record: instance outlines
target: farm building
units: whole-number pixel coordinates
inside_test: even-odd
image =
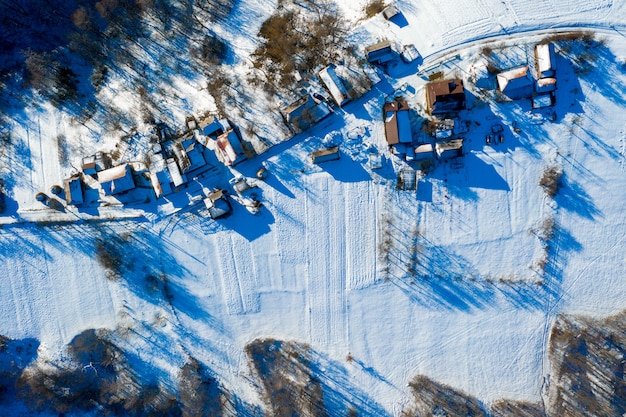
[[[238,135],[233,129],[229,129],[216,138],[215,152],[218,160],[228,166],[232,166],[247,159]]]
[[[324,162],[340,159],[339,149],[338,145],[333,147],[312,152],[311,157],[313,163],[318,164]]]
[[[551,43],[547,44],[542,44],[536,45],[535,50],[536,68],[538,77],[541,78],[554,77],[556,74],[556,57],[555,53],[554,44]]]
[[[82,163],[82,170],[85,174],[93,176],[97,174],[97,172],[110,168],[107,159],[102,152],[98,152],[94,155],[88,156],[83,158]]]
[[[543,94],[534,96],[532,100],[532,105],[533,109],[537,109],[542,108],[553,106],[555,103],[555,96],[552,92],[547,94]]]
[[[331,113],[326,103],[322,102],[317,103],[310,94],[308,94],[303,96],[295,102],[284,109],[283,110],[288,122],[293,127],[296,132],[301,132],[306,130],[326,117]]]
[[[380,65],[391,61],[395,58],[396,54],[391,45],[390,42],[385,40],[369,46],[365,47],[365,54],[368,62],[372,64],[376,64]]]
[[[450,159],[458,157],[463,156],[463,139],[456,139],[452,140],[438,143],[435,145],[436,153],[439,159],[445,160],[446,159]]]
[[[187,182],[186,175],[182,174],[177,163],[176,162],[175,158],[169,158],[166,160],[166,164],[169,176],[175,188],[176,188]]]
[[[385,128],[385,134],[387,142],[390,146],[396,145],[400,143],[410,143],[413,141],[409,116],[409,107],[407,103],[404,99],[398,98],[392,102],[388,102],[384,104],[383,109]]]
[[[553,92],[556,90],[556,79],[554,78],[542,78],[538,80],[537,79],[536,88],[536,93],[539,94],[543,94]]]
[[[98,181],[100,184],[102,189],[106,195],[113,195],[125,192],[135,188],[135,185],[130,164],[124,164],[98,172]]]
[[[391,4],[384,8],[382,12],[383,15],[386,20],[390,20],[396,16],[400,13],[399,9],[393,4]]]
[[[431,82],[426,85],[426,91],[427,109],[430,114],[435,115],[440,115],[458,111],[465,108],[465,95],[463,81],[458,78],[453,80],[446,80]]]
[[[80,175],[76,175],[64,180],[64,185],[65,197],[67,204],[75,205],[83,203],[84,201],[82,186]]]
[[[322,69],[319,73],[319,77],[330,93],[337,105],[341,107],[350,101],[347,90],[341,79],[336,74],[334,65],[330,65]]]
[[[497,74],[497,80],[499,89],[504,95],[513,100],[531,97],[534,91],[534,82],[530,75],[528,66],[524,66],[516,68]]]
[[[202,130],[204,135],[208,137],[216,138],[225,132],[232,128],[228,120],[226,119],[219,119],[213,118],[213,121],[205,126]]]
[[[414,154],[415,152],[414,160],[418,162],[423,162],[430,161],[434,160],[434,149],[432,144],[422,144],[415,148]]]
[[[203,200],[211,218],[216,219],[227,217],[232,212],[232,208],[228,200],[226,195],[223,190],[217,189],[212,192]]]

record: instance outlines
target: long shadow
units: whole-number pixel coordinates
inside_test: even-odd
[[[579,183],[568,177],[566,172],[561,179],[561,185],[555,198],[555,200],[559,206],[568,211],[590,220],[594,220],[598,217],[603,217],[602,213],[598,208],[591,197],[582,187]]]
[[[355,161],[348,155],[340,151],[340,159],[338,160],[326,162],[320,164],[321,169],[331,175],[336,180],[342,182],[359,182],[371,180],[371,177],[361,164]]]

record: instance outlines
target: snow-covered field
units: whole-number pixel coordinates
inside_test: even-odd
[[[408,382],[418,373],[463,390],[488,403],[500,398],[540,402],[544,377],[550,373],[545,354],[547,335],[555,316],[562,312],[604,316],[624,310],[626,297],[625,270],[626,136],[625,111],[626,3],[618,0],[443,0],[399,0],[405,22],[392,23],[379,16],[364,22],[359,2],[340,2],[353,27],[352,38],[361,46],[386,36],[401,44],[414,43],[424,58],[423,67],[468,79],[476,64],[482,62],[480,39],[492,37],[509,51],[527,43],[528,50],[554,28],[593,28],[605,42],[589,72],[577,74],[566,53],[559,55],[559,83],[555,121],[533,117],[528,103],[469,100],[472,107],[460,116],[471,123],[463,163],[441,163],[419,182],[417,193],[396,191],[392,163],[386,147],[380,110],[386,97],[399,90],[415,109],[424,103],[425,72],[415,75],[415,66],[401,64],[391,70],[398,77],[388,79],[311,130],[235,167],[249,177],[262,165],[271,173],[266,182],[259,182],[264,208],[256,217],[237,204],[231,217],[216,222],[200,216],[196,205],[165,216],[153,206],[130,211],[126,219],[55,224],[29,223],[34,211],[43,206],[32,197],[60,181],[71,169],[59,153],[58,136],[89,137],[89,129],[46,107],[28,110],[15,124],[13,134],[24,142],[3,163],[14,185],[12,213],[0,230],[2,277],[0,288],[0,334],[15,338],[33,337],[41,342],[40,355],[53,357],[78,333],[88,328],[130,326],[142,337],[128,339],[138,357],[171,374],[176,373],[188,351],[206,363],[227,386],[248,403],[260,403],[243,347],[257,336],[301,341],[344,367],[351,385],[391,415],[399,415],[409,401]],[[109,281],[95,257],[97,238],[126,233],[124,251],[135,266],[118,281]],[[310,152],[322,147],[322,138],[335,131],[343,132],[342,159],[317,166],[310,163]],[[167,274],[174,295],[171,305],[148,292],[142,279],[154,269]],[[552,201],[537,184],[546,165],[559,165],[564,171],[563,187]],[[548,217],[557,224],[545,272],[537,270],[544,248],[533,232]],[[239,13],[241,51],[251,52],[257,27]],[[384,169],[375,172],[367,165],[367,148],[372,145],[387,153]],[[484,139],[494,122],[505,125],[505,143],[486,147]],[[271,11],[266,2],[253,8],[256,19]],[[76,155],[88,154],[77,140],[69,146]],[[415,252],[419,263],[407,268]],[[449,51],[453,59],[437,64]],[[248,10],[244,0],[235,13]],[[522,129],[516,133],[511,127],[514,120]],[[363,136],[350,140],[355,130]]]

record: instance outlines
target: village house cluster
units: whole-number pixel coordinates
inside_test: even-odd
[[[110,155],[100,152],[83,158],[81,171],[64,180],[63,188],[56,186],[50,191],[57,196],[63,191],[66,204],[77,206],[90,203],[104,204],[107,197],[124,195],[138,188],[151,188],[157,199],[179,191],[191,182],[210,172],[218,172],[217,165],[232,167],[252,156],[236,127],[228,119],[212,117],[198,121],[193,117],[187,117],[185,130],[181,133],[173,133],[165,126],[157,125],[155,139],[144,162],[127,162],[114,164]],[[403,189],[416,189],[415,170],[426,171],[435,164],[464,156],[465,135],[468,131],[469,123],[459,119],[459,113],[467,108],[464,80],[458,77],[445,78],[441,72],[434,72],[424,86],[425,102],[413,110],[406,98],[399,94],[391,95],[381,107],[385,139],[391,153],[406,163],[398,173],[398,182],[403,184]],[[362,49],[366,64],[330,64],[318,71],[318,83],[307,83],[308,87],[300,92],[298,99],[280,110],[293,135],[306,131],[340,108],[360,97],[382,80],[378,70],[386,72],[389,66],[401,61],[408,64],[422,58],[413,44],[399,47],[389,40],[381,40]],[[534,66],[529,63],[499,73],[495,76],[498,92],[507,100],[531,99],[534,110],[555,105],[556,77],[556,59],[554,45],[549,43],[535,45]],[[212,219],[228,216],[232,209],[228,198],[236,200],[253,213],[257,213],[261,203],[255,198],[254,183],[240,176],[231,180],[232,196],[226,190],[202,188],[205,205]],[[340,144],[336,143],[315,151],[310,155],[314,164],[330,161],[340,158]],[[502,125],[496,124],[487,136],[487,144],[504,142]],[[379,169],[384,165],[380,153],[372,152],[369,156],[370,169]],[[388,21],[402,14],[395,5],[386,8],[383,13]],[[49,197],[39,192],[37,199],[45,203]],[[261,173],[258,178],[263,179],[266,173]],[[416,121],[422,125],[416,128]]]

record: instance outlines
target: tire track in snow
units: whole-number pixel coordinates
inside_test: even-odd
[[[345,185],[345,220],[344,224],[346,228],[346,260],[347,289],[362,289],[374,284],[376,276],[376,252],[377,209],[378,205],[377,196],[370,181],[363,183],[349,183]]]
[[[246,308],[240,282],[237,276],[237,270],[235,262],[235,254],[233,250],[231,238],[228,234],[218,233],[216,240],[216,250],[215,252],[218,257],[217,263],[219,267],[222,287],[224,298],[228,313],[232,315],[246,313]]]
[[[309,190],[313,189],[318,198],[307,196],[307,203],[317,202],[307,206],[307,246],[309,266],[309,271],[307,275],[307,302],[309,314],[310,335],[312,342],[320,346],[327,346],[332,343],[341,343],[345,336],[346,304],[345,296],[346,280],[345,223],[345,205],[343,191],[343,184],[327,178],[316,177],[309,181]]]

